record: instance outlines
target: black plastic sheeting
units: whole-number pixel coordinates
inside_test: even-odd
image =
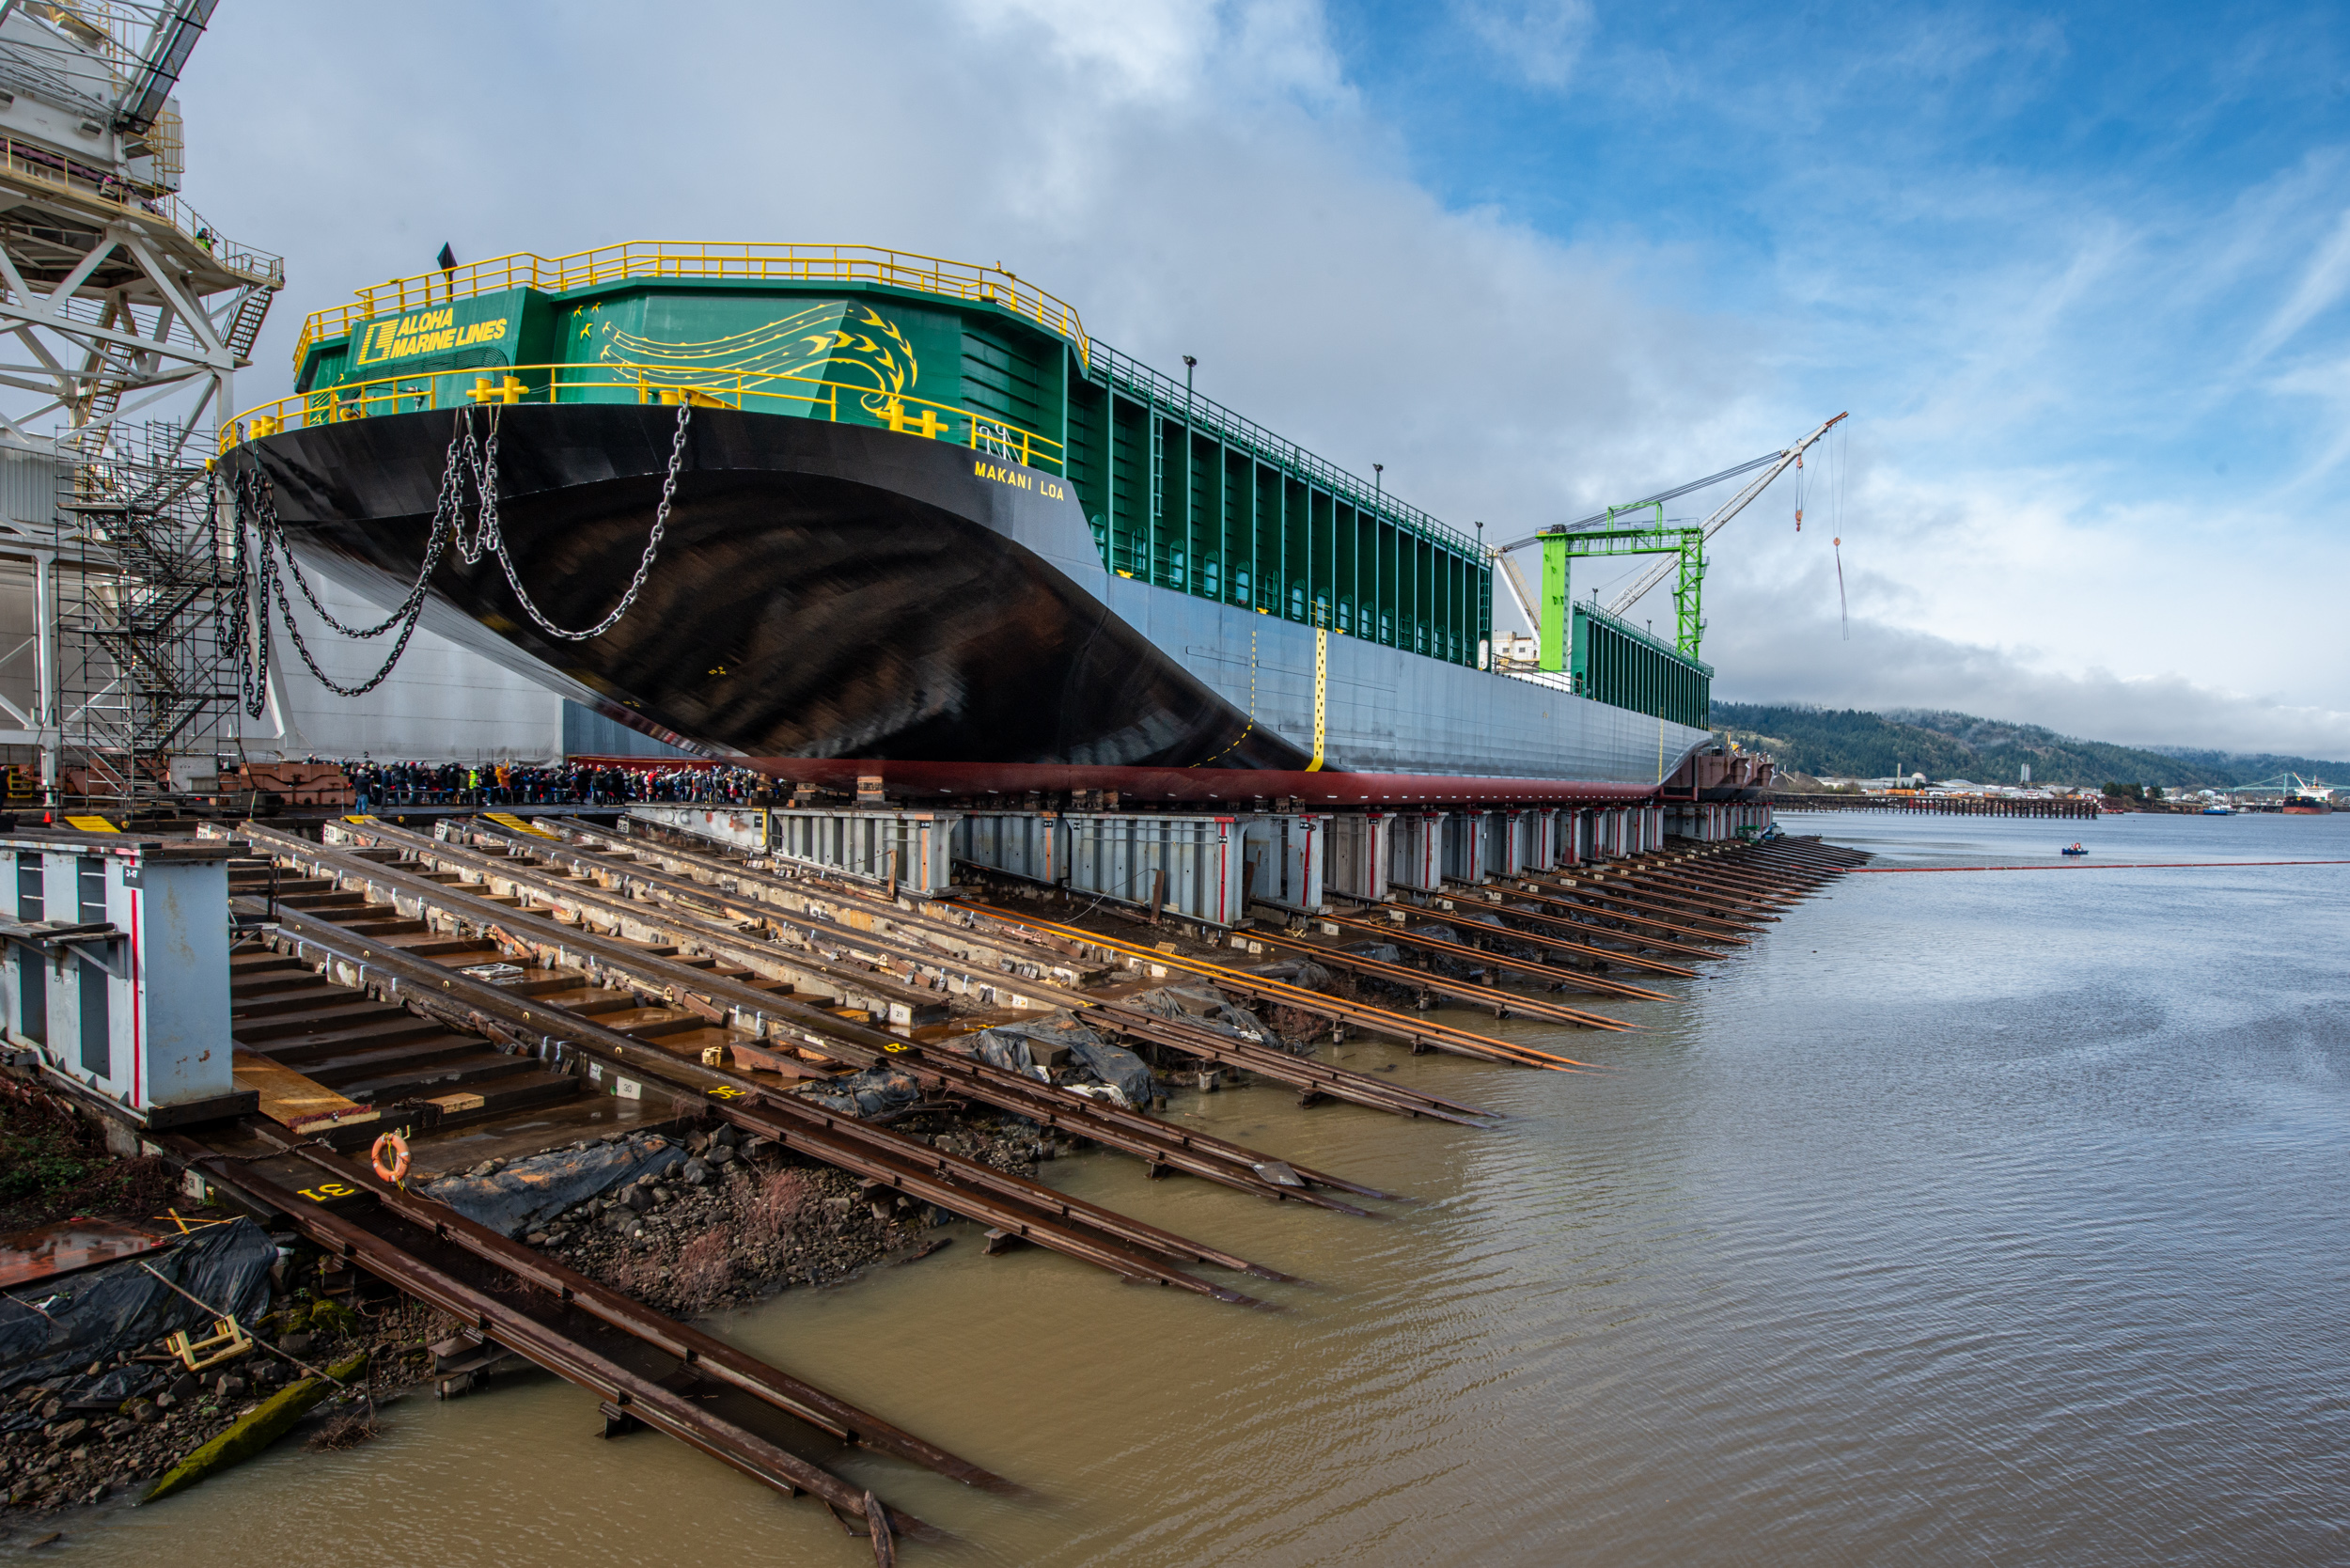
[[[592,1142],[583,1147],[561,1149],[514,1162],[487,1176],[445,1176],[418,1189],[470,1219],[517,1238],[557,1214],[638,1178],[657,1174],[683,1161],[686,1153],[681,1144],[657,1135]]]
[[[1184,1021],[1237,1040],[1264,1043],[1292,1053],[1310,1052],[1310,1045],[1292,1045],[1263,1023],[1255,1013],[1231,1002],[1221,993],[1205,987],[1164,986],[1129,998],[1128,1004],[1167,1018]]]
[[[1108,1088],[1117,1103],[1128,1109],[1147,1109],[1155,1088],[1149,1067],[1131,1052],[1106,1042],[1066,1011],[1055,1011],[1037,1020],[996,1026],[971,1037],[967,1046],[994,1065],[1048,1083],[1055,1082],[1049,1071],[1036,1063],[1028,1043],[1063,1047],[1088,1076]]]
[[[1048,1084],[1053,1081],[1049,1071],[1039,1063],[1029,1048],[1030,1041],[1073,1051],[1076,1040],[1097,1038],[1065,1011],[1057,1011],[1034,1020],[995,1026],[954,1044],[974,1050],[983,1059],[995,1066]]]
[[[904,1107],[920,1099],[920,1084],[910,1074],[888,1066],[879,1065],[826,1082],[822,1090],[804,1091],[802,1097],[839,1114],[867,1121]]]
[[[1086,1040],[1070,1040],[1071,1053],[1103,1084],[1111,1090],[1114,1098],[1126,1109],[1148,1110],[1155,1089],[1150,1067],[1132,1052],[1089,1035]]]
[[[169,1333],[185,1329],[208,1336],[216,1316],[230,1316],[250,1330],[269,1306],[270,1271],[277,1261],[276,1247],[250,1219],[240,1219],[198,1230],[167,1249],[48,1281],[16,1298],[0,1299],[0,1392],[71,1373],[89,1363],[126,1351],[144,1351]],[[207,1305],[199,1307],[148,1272],[149,1267]]]
[[[1242,972],[1247,974],[1292,984],[1312,991],[1328,991],[1332,982],[1329,971],[1321,965],[1302,958],[1247,966]]]
[[[31,1380],[59,1394],[66,1414],[112,1415],[130,1398],[150,1392],[170,1380],[164,1370],[153,1364],[133,1363],[108,1371],[97,1377],[70,1375]],[[0,1415],[0,1435],[34,1431],[46,1424],[39,1412],[41,1401]]]

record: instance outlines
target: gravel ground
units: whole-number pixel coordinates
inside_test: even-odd
[[[728,1128],[687,1135],[692,1157],[682,1169],[629,1185],[571,1209],[525,1239],[568,1265],[661,1310],[682,1318],[759,1298],[781,1289],[831,1285],[894,1255],[922,1250],[938,1217],[928,1206],[899,1201],[891,1219],[876,1218],[853,1175],[825,1166],[788,1164],[779,1150],[757,1138],[738,1142]],[[927,1137],[934,1146],[1020,1175],[1033,1176],[1040,1145],[1033,1129],[1006,1130],[959,1123]]]
[[[364,1349],[370,1354],[367,1391],[321,1403],[293,1435],[318,1447],[340,1446],[371,1434],[372,1405],[432,1375],[431,1345],[457,1333],[458,1325],[425,1305],[361,1284],[350,1271],[321,1274],[316,1250],[296,1246],[250,1353],[233,1361],[192,1373],[160,1341],[0,1397],[0,1518],[27,1518],[140,1490],[305,1372],[291,1358],[320,1369]],[[852,1175],[824,1166],[796,1164],[773,1145],[723,1129],[689,1131],[686,1165],[573,1207],[525,1239],[557,1260],[656,1309],[684,1319],[788,1289],[833,1285],[890,1258],[910,1262],[948,1241],[933,1231],[948,1217],[901,1199],[879,1218]],[[926,1111],[896,1125],[939,1149],[1031,1177],[1039,1159],[1067,1152],[1025,1123]],[[92,1382],[124,1372],[142,1386],[118,1403],[94,1403]]]
[[[160,1342],[92,1364],[74,1376],[24,1386],[0,1401],[0,1425],[38,1421],[27,1430],[0,1434],[0,1482],[7,1513],[17,1516],[95,1503],[109,1496],[143,1488],[272,1394],[306,1374],[288,1359],[259,1347],[230,1363],[190,1373]],[[370,1353],[367,1396],[331,1399],[315,1408],[296,1434],[316,1433],[430,1371],[429,1343],[454,1331],[454,1324],[422,1305],[396,1297],[352,1309],[327,1298],[322,1303],[302,1279],[316,1283],[315,1256],[297,1257],[288,1279],[293,1293],[275,1298],[257,1338],[319,1369],[364,1349]],[[150,1369],[150,1386],[110,1408],[70,1408],[67,1402],[91,1380],[113,1371]]]

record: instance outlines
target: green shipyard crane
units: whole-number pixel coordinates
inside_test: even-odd
[[[1597,616],[1627,631],[1623,619],[1645,595],[1676,571],[1674,652],[1694,666],[1698,663],[1703,628],[1701,603],[1705,543],[1848,415],[1841,412],[1789,447],[1700,479],[1495,547],[1492,551],[1507,587],[1537,635],[1542,671],[1585,676],[1578,654],[1586,640],[1581,619]],[[1664,556],[1602,610],[1571,604],[1571,563],[1574,557]],[[1665,519],[1665,502],[1747,474],[1754,476],[1715,511],[1695,525],[1672,525]],[[1543,590],[1537,605],[1511,555],[1514,550],[1539,543],[1543,551]],[[1653,507],[1654,518],[1627,526],[1622,520]]]

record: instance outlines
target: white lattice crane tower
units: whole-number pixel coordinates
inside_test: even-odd
[[[244,367],[283,274],[282,259],[228,242],[180,196],[185,147],[173,90],[217,0],[0,0],[0,446],[55,464],[57,501],[39,515],[15,492],[0,526],[0,556],[32,566],[36,636],[0,654],[0,669],[30,655],[38,666],[29,705],[0,696],[0,743],[39,747],[43,793],[59,802],[62,768],[81,769],[72,785],[85,798],[132,803],[164,787],[173,752],[202,745],[227,712],[219,672],[228,652],[211,641],[212,611],[227,579],[201,461],[212,448],[210,431],[232,415],[234,372]]]
[[[216,2],[68,4],[0,0],[0,386],[25,396],[0,413],[0,440],[39,447],[44,425],[83,431],[104,429],[187,388],[195,400],[175,422],[185,431],[227,416],[234,371],[244,365],[283,274],[282,259],[227,242],[180,197],[183,149],[179,110],[169,95]]]

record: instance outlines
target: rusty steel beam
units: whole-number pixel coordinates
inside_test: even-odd
[[[606,971],[633,977],[646,989],[700,996],[756,1033],[775,1029],[823,1052],[836,1041],[858,1043],[894,1055],[907,1053],[913,1043],[855,1026],[834,1015],[633,948],[616,939],[590,936],[499,905],[481,910],[477,895],[301,839],[261,831],[283,853],[346,875],[382,881],[445,910],[462,907],[467,919],[482,922],[537,951],[588,953]],[[1491,1112],[1340,1069],[1301,1066],[1288,1053],[1261,1049],[1253,1054],[1211,1029],[1168,1019],[1165,1027],[1182,1032],[1188,1042],[1180,1048],[1215,1059],[1228,1059],[1285,1082],[1300,1073],[1355,1084],[1364,1103],[1393,1109],[1399,1098],[1412,1102],[1416,1114],[1451,1121],[1490,1118]],[[1095,999],[1073,993],[1068,999],[1073,1010],[1091,1010]],[[658,921],[642,909],[636,915],[650,930]],[[1330,1000],[1298,988],[1284,988],[1325,1003]]]
[[[965,927],[904,910],[880,895],[813,897],[813,888],[802,888],[798,905],[783,894],[792,884],[743,870],[716,886],[680,872],[650,870],[619,856],[641,855],[652,847],[636,840],[618,840],[628,848],[589,847],[515,832],[489,822],[469,822],[457,828],[516,854],[583,875],[602,878],[711,918],[737,922],[751,919],[788,934],[797,943],[828,943],[870,962],[958,972],[967,985],[980,980],[1022,1006],[1061,1005],[1090,979],[1062,955],[1049,955],[1026,943],[1018,950],[980,941]],[[602,845],[617,842],[599,835],[576,833]]]
[[[1270,1005],[1286,1006],[1401,1042],[1418,1053],[1433,1050],[1490,1060],[1549,1068],[1589,1068],[1590,1063],[1356,1002],[1331,996],[1246,971],[1148,949],[1094,933],[988,905],[960,905],[1000,923],[1047,932],[1072,942],[1126,955],[1209,980],[1221,989]],[[1592,1027],[1629,1031],[1633,1026],[1590,1013]],[[1455,1108],[1489,1118],[1497,1113],[1455,1105]]]
[[[524,1281],[652,1346],[713,1381],[736,1388],[843,1441],[895,1455],[966,1484],[1005,1495],[1023,1496],[1026,1491],[1004,1479],[685,1324],[681,1324],[434,1200],[377,1178],[366,1165],[248,1120],[247,1128],[265,1142],[370,1195],[389,1212]]]
[[[1526,888],[1512,885],[1505,902],[1489,905],[1492,911],[1513,922],[1529,922],[1538,931],[1557,930],[1575,933],[1593,942],[1609,941],[1625,944],[1640,951],[1659,951],[1695,959],[1719,959],[1728,956],[1716,949],[1670,940],[1643,932],[1617,929],[1621,924],[1659,924],[1585,907],[1586,919],[1576,919],[1523,905],[1537,896]],[[1612,962],[1621,955],[1617,950],[1597,949]],[[1720,937],[1714,940],[1745,945],[1739,938]],[[1614,920],[1618,925],[1592,924],[1592,920]],[[1395,908],[1415,908],[1409,905],[1390,905]]]
[[[1514,1014],[1596,1028],[1600,1015],[1475,981],[1461,980],[1276,933],[1261,933],[1257,938],[1269,946],[1327,965],[1420,992],[1446,996],[1494,1011],[1497,1019]],[[1472,956],[1486,969],[1513,969],[1559,984],[1576,984],[1588,991],[1620,1000],[1667,999],[1667,995],[1635,987],[1605,986],[1597,978],[1528,960],[1463,948],[1455,950]],[[1419,945],[1436,946],[1434,939],[1420,938]]]
[[[1736,934],[1734,929],[1723,924],[1719,929],[1707,929],[1658,919],[1652,915],[1630,913],[1644,906],[1626,901],[1606,899],[1590,894],[1581,886],[1565,886],[1530,877],[1514,885],[1514,892],[1536,902],[1606,918],[1673,932],[1693,940],[1744,947],[1751,944],[1752,936]]]
[[[1496,1113],[1472,1111],[1424,1092],[1384,1084],[1369,1075],[1334,1068],[1274,1048],[1178,1027],[1173,1019],[1122,1003],[1104,1002],[1088,1013],[1086,1018],[1131,1040],[1140,1040],[1269,1077],[1297,1090],[1302,1104],[1313,1104],[1324,1099],[1337,1100],[1413,1119],[1424,1117],[1483,1129],[1493,1124]]]
[[[961,1156],[948,1154],[882,1127],[834,1115],[741,1075],[678,1058],[534,998],[515,997],[494,985],[368,941],[318,917],[288,909],[280,918],[297,939],[382,976],[400,976],[426,998],[437,995],[546,1040],[556,1040],[629,1074],[682,1089],[727,1121],[962,1215],[1139,1280],[1177,1286],[1224,1301],[1255,1306],[1263,1304],[1157,1260],[1208,1262],[1280,1281],[1286,1275]]]
[[[885,1061],[938,1081],[953,1080],[957,1091],[1027,1119],[1045,1121],[1144,1159],[1155,1171],[1179,1170],[1275,1200],[1297,1200],[1358,1215],[1366,1212],[1304,1189],[1288,1186],[1262,1174],[1268,1166],[1279,1165],[1309,1183],[1383,1199],[1393,1196],[1306,1168],[1292,1167],[1261,1152],[1197,1137],[1142,1115],[1060,1093],[961,1053],[925,1046],[797,1004],[702,970],[607,945],[596,949],[607,967],[676,991],[681,985],[720,1006],[790,1023],[795,1038],[850,1065],[869,1066]],[[477,894],[437,884],[446,889],[434,907],[491,920],[520,930],[505,905],[476,914]],[[1198,1055],[1222,1037],[1194,1023],[1169,1021]],[[1416,1094],[1363,1075],[1355,1075],[1386,1102]],[[680,936],[652,914],[638,908],[632,916],[647,928]],[[335,853],[311,846],[314,864],[335,865]],[[1072,1008],[1089,1008],[1092,999],[1073,993],[1068,999]],[[432,893],[416,886],[414,897],[431,901]]]
[[[633,1419],[672,1436],[788,1496],[807,1493],[853,1516],[862,1516],[868,1493],[761,1436],[696,1405],[691,1399],[621,1365],[509,1302],[459,1279],[402,1245],[331,1212],[258,1173],[248,1162],[231,1158],[181,1137],[168,1136],[174,1152],[211,1179],[267,1212],[282,1213],[304,1237],[458,1320],[491,1341],[620,1408]],[[893,1507],[888,1515],[894,1532],[917,1538],[947,1539],[945,1533]]]
[[[1567,951],[1645,971],[1678,978],[1696,978],[1695,972],[1681,965],[1548,936],[1539,933],[1514,931],[1474,918],[1445,919],[1442,913],[1422,911],[1429,920],[1460,929],[1464,937],[1501,935],[1546,949]],[[1467,942],[1448,942],[1414,932],[1407,924],[1333,915],[1324,917],[1345,928],[1375,936],[1404,939],[1431,950],[1456,957],[1492,959],[1498,956]],[[1599,981],[1596,977],[1586,977],[1586,985],[1601,994],[1634,999],[1664,999],[1667,995],[1626,984]],[[1540,965],[1523,970],[1548,980],[1559,974],[1582,975],[1582,971]],[[1507,913],[1500,905],[1483,905],[1496,914]],[[1509,967],[1523,967],[1513,961]]]

